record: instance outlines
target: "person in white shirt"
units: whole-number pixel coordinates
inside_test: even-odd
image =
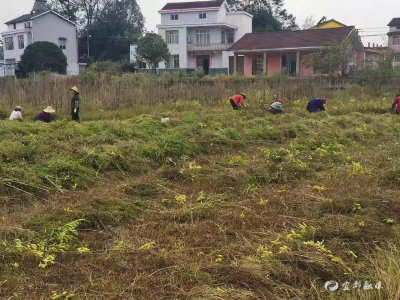
[[[13,112],[11,114],[9,119],[12,120],[23,120],[22,112],[22,108],[21,106],[17,106]]]

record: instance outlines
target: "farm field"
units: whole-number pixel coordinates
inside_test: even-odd
[[[328,113],[310,114],[305,111],[306,98],[289,104],[284,115],[272,116],[258,102],[241,111],[232,111],[227,102],[210,107],[194,102],[178,101],[169,105],[142,106],[130,111],[92,112],[83,115],[83,124],[70,123],[60,115],[54,123],[0,121],[0,299],[383,299],[400,299],[400,118],[389,113],[390,100],[380,99],[363,103],[350,99],[328,100]],[[324,286],[327,281],[336,281],[341,285],[337,291],[327,291]],[[160,123],[161,117],[179,117],[183,122]],[[346,281],[350,290],[344,289]]]

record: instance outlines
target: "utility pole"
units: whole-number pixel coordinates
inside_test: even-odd
[[[87,55],[89,60],[90,54],[90,45],[89,38],[90,40],[89,31],[89,23],[87,26]]]

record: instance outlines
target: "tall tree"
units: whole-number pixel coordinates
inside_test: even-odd
[[[114,1],[105,7],[103,9],[99,16],[89,29],[90,38],[91,54],[98,60],[111,60],[116,61],[129,56],[129,45],[138,41],[144,31],[144,19],[139,6],[135,0],[121,0],[119,1]]]
[[[271,31],[290,30],[294,30],[298,29],[296,22],[296,18],[291,14],[284,8],[284,0],[228,0],[228,3],[233,10],[240,11],[246,11],[254,15],[253,22],[253,30],[256,32]]]
[[[129,43],[135,43],[144,31],[144,19],[139,6],[136,0],[49,0],[48,7],[59,13],[70,20],[77,23],[79,31],[79,51],[81,56],[87,53],[96,60],[110,60],[117,61],[124,57],[129,55]]]
[[[65,17],[69,20],[75,23],[78,19],[79,6],[75,3],[75,0],[51,0],[47,2],[47,6],[48,8]]]

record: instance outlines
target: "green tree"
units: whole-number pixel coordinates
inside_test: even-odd
[[[297,30],[298,26],[296,23],[296,18],[291,14],[284,8],[284,0],[228,0],[228,3],[233,10],[240,11],[246,11],[254,15],[253,22],[253,31],[256,32],[272,31],[291,30]]]
[[[59,47],[55,43],[40,41],[42,42],[36,42],[28,46],[25,50],[18,65],[18,70],[24,74],[26,74],[33,72],[48,71],[60,74],[66,74],[67,65],[67,58]]]
[[[46,7],[61,15],[73,22],[75,22],[79,19],[77,15],[79,11],[79,8],[75,0],[49,0]]]
[[[144,19],[139,6],[135,0],[122,0],[111,3],[104,9],[97,20],[93,24],[89,31],[91,38],[90,37],[91,56],[95,56],[96,60],[102,61],[106,60],[117,61],[128,58],[129,52],[129,45],[137,42],[144,31]],[[85,46],[82,50],[86,50]]]
[[[314,18],[313,16],[308,16],[304,21],[303,25],[301,27],[302,30],[309,30],[315,28],[315,27],[317,23]]]
[[[168,47],[166,43],[160,35],[153,33],[148,33],[138,41],[137,47],[136,51],[138,56],[139,57],[147,62],[155,72],[157,65],[161,62],[169,62],[170,57],[170,53]]]
[[[313,53],[308,55],[303,58],[302,62],[303,66],[309,68],[313,67],[321,70],[323,74],[337,75],[346,76],[351,75],[357,67],[357,51],[355,47],[354,42],[350,39],[346,39],[345,41],[339,44],[334,44],[330,43],[326,45],[326,47],[319,52]]]
[[[79,31],[79,46],[80,56],[87,55],[89,51],[90,56],[99,61],[109,60],[116,61],[127,58],[129,54],[129,45],[136,42],[142,35],[144,31],[144,19],[139,6],[136,0],[49,0],[48,7],[58,13],[72,21],[77,23]]]

